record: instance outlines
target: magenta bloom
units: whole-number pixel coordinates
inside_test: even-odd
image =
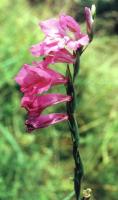
[[[21,86],[21,91],[26,94],[30,94],[29,95],[36,93],[35,94],[41,93],[48,90],[51,86],[52,84],[52,80],[50,75],[45,71],[44,70],[37,67],[32,67],[29,65],[25,64],[18,74],[15,79],[17,83]]]
[[[67,115],[65,114],[52,114],[44,116],[40,115],[41,113],[46,107],[54,105],[59,103],[66,102],[71,100],[71,97],[66,95],[58,94],[45,94],[41,96],[37,96],[40,94],[50,89],[50,87],[54,86],[58,84],[66,84],[68,79],[61,74],[48,67],[48,62],[44,60],[38,63],[34,63],[34,65],[32,66],[25,64],[18,74],[15,79],[17,83],[21,86],[21,90],[24,94],[24,97],[22,98],[21,105],[26,108],[28,112],[29,118],[26,122],[28,129],[33,130],[36,127],[42,128],[46,126],[49,126],[49,124],[53,124],[67,119]],[[35,127],[33,128],[31,129],[31,127]]]
[[[43,56],[43,59],[39,62],[33,62],[32,66],[25,64],[19,72],[15,79],[20,86],[21,90],[24,94],[24,97],[22,98],[21,105],[23,107],[28,111],[28,118],[26,121],[26,125],[29,132],[35,129],[46,127],[53,124],[60,122],[64,120],[68,120],[67,114],[60,113],[56,113],[44,115],[42,115],[43,110],[50,106],[52,106],[59,103],[71,101],[72,97],[62,94],[43,94],[48,91],[54,86],[61,84],[65,86],[68,82],[68,78],[56,71],[50,68],[50,64],[60,63],[73,64],[75,67],[76,59],[76,53],[78,50],[89,44],[89,38],[87,34],[81,33],[80,25],[70,16],[63,14],[57,19],[51,19],[44,21],[40,23],[41,30],[44,32],[45,36],[44,40],[38,44],[31,46],[31,52],[34,56],[38,57],[39,56]],[[88,30],[90,31],[92,23],[91,13],[89,8],[85,8],[86,19],[87,23]]]
[[[63,14],[61,15],[60,15],[59,19],[51,19],[44,21],[39,24],[42,30],[46,36],[47,37],[56,38],[60,37],[58,38],[64,38],[65,36],[69,36],[71,40],[72,39],[79,39],[84,35],[81,33],[81,29],[78,23],[78,22],[74,21],[76,20],[70,16]]]
[[[54,70],[47,68],[45,70],[42,68],[40,68],[40,65],[36,66],[32,66],[25,64],[18,74],[15,79],[17,83],[21,86],[21,91],[26,94],[29,95],[36,94],[40,94],[48,90],[51,86],[59,84],[65,84],[67,81],[67,79],[62,75],[57,72],[54,71]]]
[[[88,35],[84,34],[82,34],[80,30],[80,26],[78,24],[71,16],[65,15],[60,15],[59,19],[51,19],[40,23],[40,26],[46,37],[43,42],[40,43],[31,47],[31,51],[34,56],[48,55],[51,52],[57,52],[62,49],[66,48],[72,49],[70,50],[75,51],[78,49],[83,46],[85,46],[89,43],[89,39]]]
[[[47,127],[54,124],[67,120],[68,120],[68,116],[67,114],[55,113],[53,114],[43,115],[36,117],[31,117],[27,120],[26,121],[25,123],[27,127],[27,130],[30,132],[34,130],[35,129],[37,129]]]
[[[58,94],[44,94],[46,95],[38,96],[24,96],[22,99],[21,103],[22,107],[26,108],[28,112],[28,115],[31,116],[38,116],[45,108],[59,103],[66,102],[71,100],[71,97],[66,95]]]

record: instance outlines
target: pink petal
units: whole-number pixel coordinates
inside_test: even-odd
[[[45,61],[44,63],[44,67],[43,69],[43,64],[41,61],[38,65],[37,63],[36,66],[32,66],[32,67],[26,64],[24,66],[20,71],[16,77],[15,79],[17,83],[21,86],[21,90],[22,92],[27,94],[28,95],[36,94],[40,94],[47,90],[51,87],[58,84],[66,84],[67,82],[67,78],[61,74],[47,67],[45,67]]]
[[[30,48],[30,50],[33,56],[37,56],[36,57],[40,56],[47,55],[51,52],[54,51],[58,51],[60,49],[59,45],[60,39],[56,39],[46,38],[44,41],[38,44],[34,45]],[[64,44],[63,45],[64,47]]]
[[[46,46],[45,42],[41,42],[41,43],[34,45],[30,48],[30,50],[32,54],[32,55],[37,56],[41,56],[45,54],[45,44]]]
[[[60,16],[60,23],[64,30],[67,30],[67,28],[71,30],[69,31],[75,32],[79,34],[80,32],[80,27],[78,23],[79,22],[74,21],[76,20],[70,16],[63,14]]]
[[[79,24],[70,16],[66,15],[62,14],[59,19],[50,19],[40,23],[41,28],[44,32],[46,35],[46,37],[43,42],[40,43],[32,46],[30,50],[33,56],[48,56],[50,53],[55,52],[59,53],[58,52],[66,47],[68,47],[72,49],[72,50],[76,50],[81,46],[83,46],[87,44],[87,35],[81,33]],[[80,43],[79,41],[80,39]]]
[[[41,24],[39,24],[42,30],[45,34],[47,36],[51,36],[51,37],[55,35],[56,36],[57,35],[61,35],[63,33],[63,29],[62,31],[61,27],[59,23],[59,20],[57,19],[51,19],[41,22],[39,23]]]
[[[50,75],[51,77],[52,75],[52,85],[65,84],[66,84],[68,80],[67,77],[66,77],[59,73],[49,68],[46,69],[46,70]]]
[[[52,81],[52,85],[62,84],[66,84],[67,82],[67,77],[66,77],[58,72],[50,68],[46,67],[45,66],[46,66],[45,63],[46,62],[47,64],[47,61],[44,60],[44,68],[43,67],[42,62],[37,63],[36,66],[40,68],[40,64],[42,69],[43,68],[46,73],[47,71],[48,75],[50,75]]]
[[[71,100],[71,97],[66,95],[58,94],[46,94],[42,96],[24,96],[22,99],[21,103],[22,107],[24,107],[28,110],[28,114],[31,116],[36,116],[40,114],[45,108],[59,103],[66,102]]]
[[[78,42],[81,46],[85,46],[88,45],[89,41],[89,39],[88,35],[83,35],[78,41]]]
[[[56,63],[60,62],[65,63],[74,63],[75,61],[75,56],[71,54],[68,50],[64,49],[61,49],[56,52],[50,52],[49,56],[46,57],[45,60],[47,63]]]
[[[27,93],[31,94],[36,93],[41,93],[48,90],[51,86],[52,82],[51,76],[44,70],[39,68],[40,67],[32,67],[26,64],[25,64],[21,70],[19,72],[15,79],[17,83],[21,86],[21,90],[24,94],[24,92]]]
[[[67,114],[55,113],[54,114],[42,115],[38,117],[32,117],[25,121],[27,122],[25,123],[27,127],[28,132],[30,132],[36,129],[38,129],[42,128],[47,127],[54,124],[67,120],[68,120],[68,116]]]
[[[85,46],[89,43],[89,39],[88,35],[84,35],[78,40],[74,40],[76,41],[72,40],[68,41],[67,45],[69,49],[70,48],[73,49],[75,51],[79,48],[83,46]]]
[[[77,41],[70,40],[67,44],[67,47],[75,51],[80,47],[80,46]]]

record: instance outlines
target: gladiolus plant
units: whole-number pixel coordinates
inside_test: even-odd
[[[39,23],[41,29],[45,35],[45,37],[43,41],[31,47],[30,50],[33,56],[38,57],[42,56],[42,60],[39,62],[33,62],[32,65],[26,64],[24,65],[15,78],[16,82],[20,85],[20,90],[24,95],[21,101],[21,106],[27,109],[28,117],[25,124],[29,133],[36,129],[40,129],[63,121],[68,121],[69,127],[71,133],[73,146],[73,155],[75,163],[74,176],[74,188],[76,200],[80,199],[81,180],[83,176],[83,167],[79,151],[79,135],[77,122],[75,114],[76,102],[75,96],[76,92],[74,86],[74,82],[78,74],[79,67],[80,63],[80,57],[88,45],[92,41],[93,35],[93,18],[94,14],[92,9],[85,7],[85,16],[87,31],[87,33],[82,33],[80,26],[72,17],[64,14],[61,14],[58,19],[50,19]],[[66,113],[56,113],[42,114],[44,110],[48,107],[62,102],[66,102]],[[55,65],[55,63],[65,63],[66,67],[66,74],[65,76],[50,67]],[[62,84],[66,89],[66,94],[54,93],[50,93],[50,88]],[[70,71],[70,66],[74,68]]]

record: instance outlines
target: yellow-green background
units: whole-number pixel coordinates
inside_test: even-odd
[[[72,155],[72,147],[70,134],[67,123],[62,123],[48,128],[33,132],[32,134],[27,134],[25,130],[24,122],[26,118],[26,112],[20,106],[21,93],[19,92],[19,88],[15,82],[14,78],[18,71],[24,63],[28,63],[40,59],[33,58],[28,50],[31,45],[36,43],[43,38],[43,36],[38,26],[38,21],[57,16],[60,12],[64,12],[76,17],[82,24],[82,29],[85,30],[83,23],[84,22],[82,14],[84,6],[90,5],[95,2],[97,6],[97,15],[95,25],[95,38],[81,58],[81,64],[80,73],[76,80],[77,106],[76,112],[81,136],[80,143],[80,150],[84,166],[85,174],[83,181],[83,189],[89,187],[93,189],[93,199],[98,200],[118,200],[118,68],[118,34],[118,0],[99,0],[95,1],[89,0],[77,1],[67,0],[1,0],[0,3],[0,200],[62,200],[72,192],[73,188],[73,169],[74,165]],[[64,110],[64,105],[58,105],[48,110],[51,112],[60,112]],[[58,65],[58,71],[65,73],[66,66]],[[64,91],[62,86],[60,90]]]

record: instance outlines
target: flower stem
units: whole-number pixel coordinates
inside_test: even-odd
[[[69,118],[69,126],[71,134],[73,146],[73,157],[75,162],[74,177],[74,187],[76,198],[76,200],[79,200],[80,196],[81,185],[81,181],[83,176],[83,167],[79,151],[79,135],[78,126],[75,114],[76,104],[76,100],[74,87],[73,82],[73,77],[71,75],[70,70],[68,65],[67,70],[68,83],[67,86],[67,94],[72,96],[72,101],[68,102],[67,105],[67,111]]]
[[[73,125],[73,127],[69,125],[71,133],[73,145],[73,157],[75,162],[74,177],[74,188],[76,196],[76,200],[79,200],[81,187],[81,182],[83,175],[83,167],[79,151],[79,136],[78,127],[75,116],[72,114],[73,115],[69,116],[69,122],[70,120]]]

